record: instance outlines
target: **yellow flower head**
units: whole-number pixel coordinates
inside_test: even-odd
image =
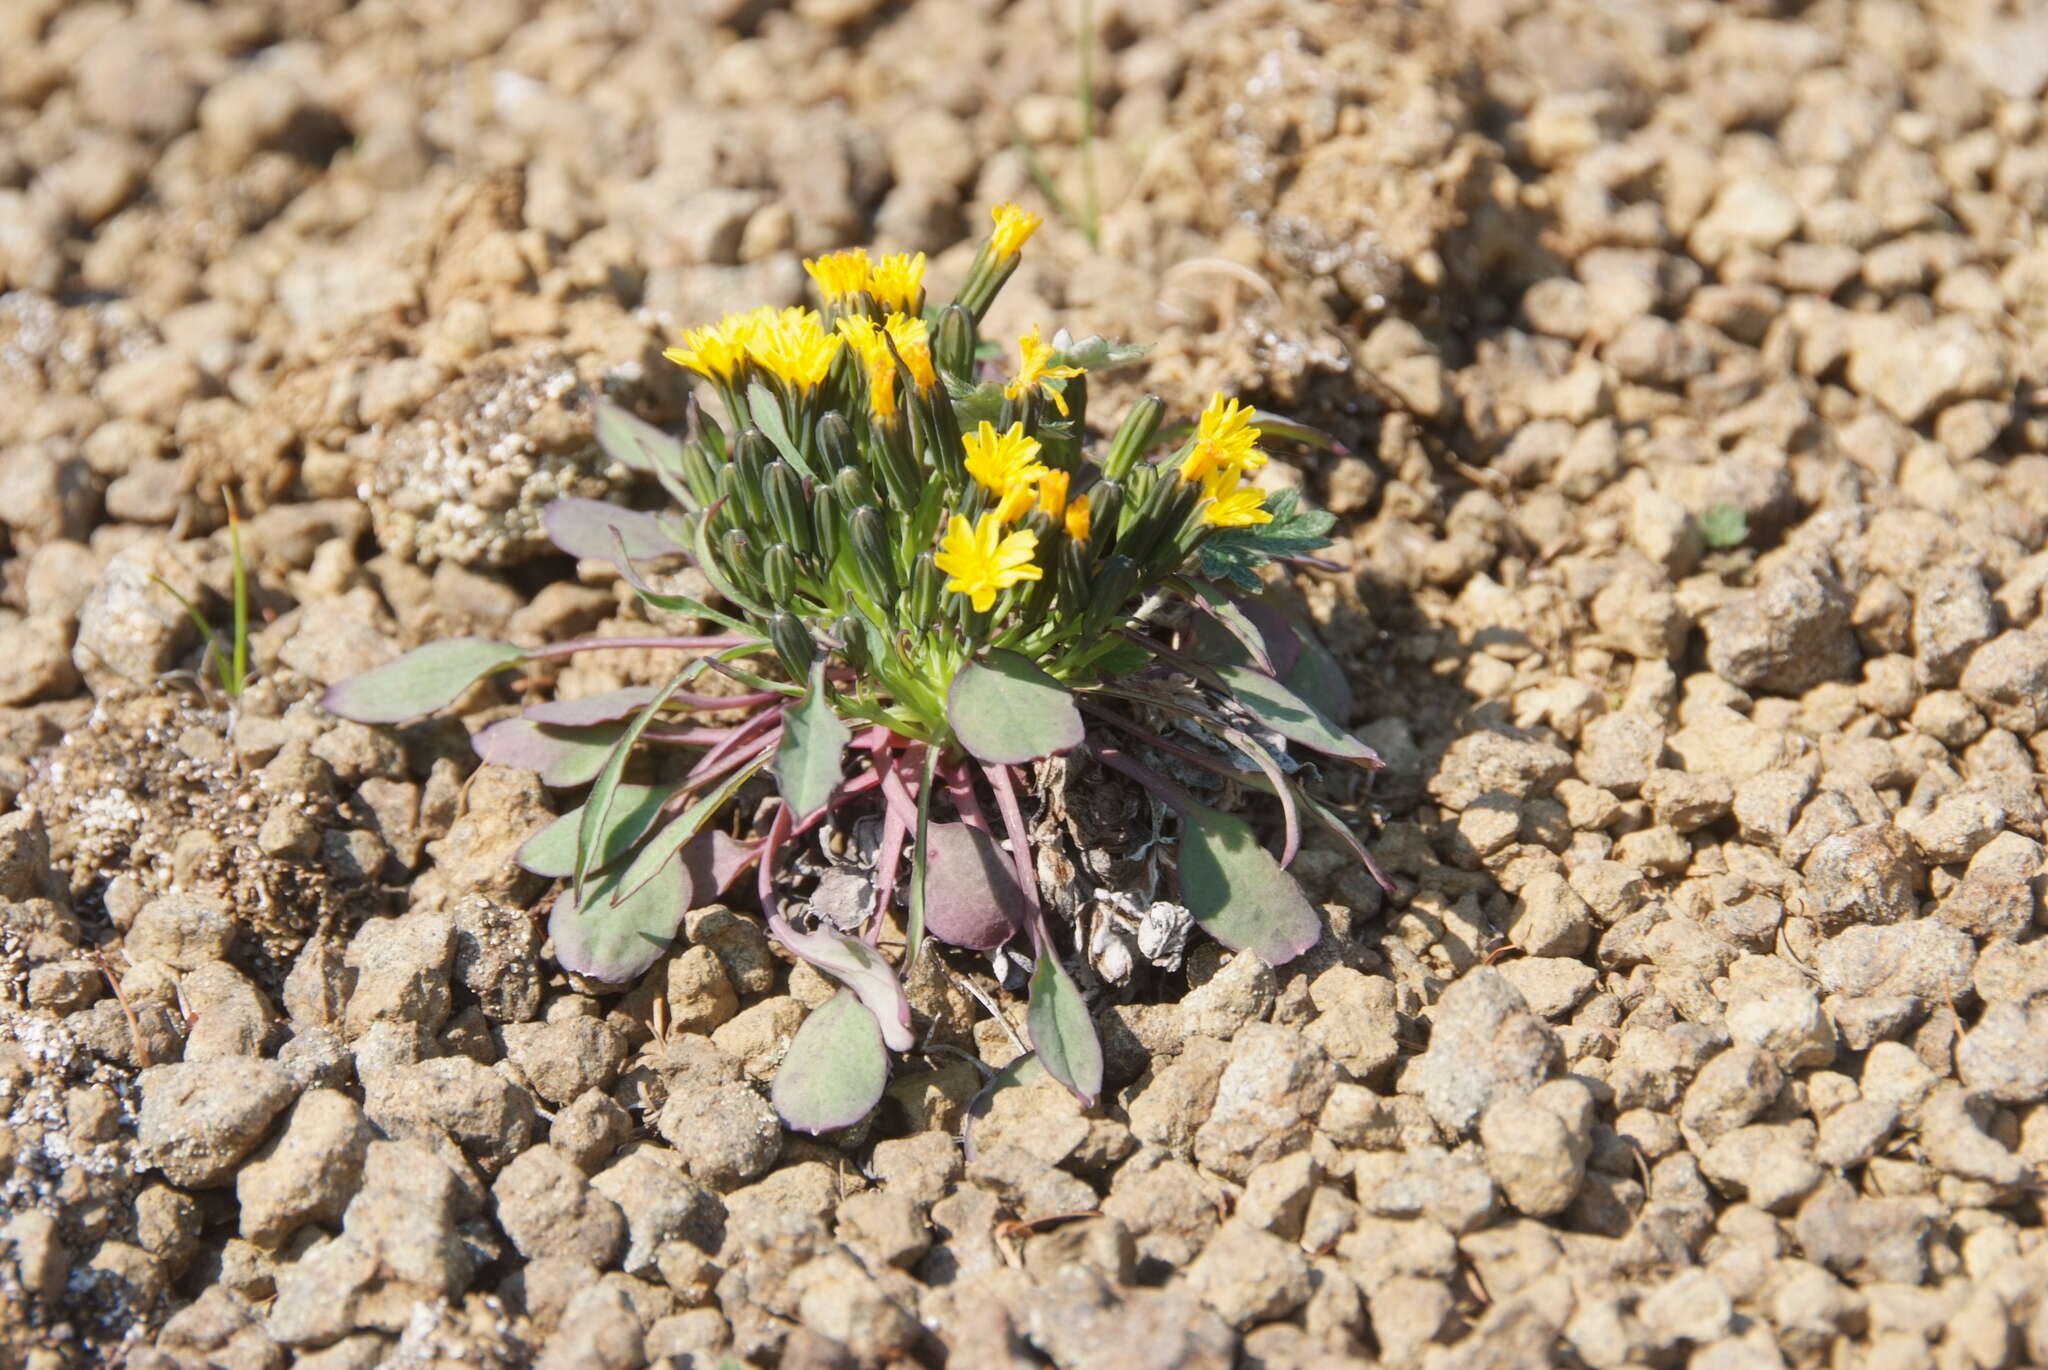
[[[1035,391],[1042,390],[1053,403],[1063,417],[1069,414],[1069,406],[1061,390],[1044,384],[1047,380],[1079,377],[1084,373],[1080,367],[1047,365],[1056,351],[1041,339],[1039,326],[1034,326],[1019,339],[1020,365],[1017,375],[1004,387],[1005,396],[1012,400],[1021,400]]]
[[[1005,260],[1014,257],[1042,224],[1042,216],[1030,213],[1013,203],[1005,202],[994,207],[992,214],[995,226],[989,243],[996,258]]]
[[[886,420],[894,417],[898,411],[896,392],[896,367],[881,329],[865,316],[849,315],[838,320],[837,329],[860,360],[869,382],[870,409],[875,417]]]
[[[1261,431],[1250,422],[1255,411],[1233,399],[1227,399],[1219,391],[1200,416],[1194,447],[1182,465],[1182,479],[1191,482],[1205,481],[1212,473],[1226,470],[1238,474],[1262,468],[1269,458],[1257,446]]]
[[[1070,485],[1070,474],[1063,470],[1050,470],[1038,479],[1037,507],[1055,522],[1060,520],[1065,509]]]
[[[891,313],[885,321],[884,328],[920,391],[929,391],[938,384],[929,348],[928,328],[922,319],[900,313]]]
[[[1077,497],[1068,504],[1064,517],[1065,529],[1069,538],[1078,543],[1084,543],[1089,539],[1091,530],[1090,499],[1086,494]]]
[[[988,611],[999,592],[1020,582],[1041,580],[1043,572],[1033,561],[1038,540],[1029,529],[1003,534],[1000,522],[994,513],[985,513],[973,527],[962,515],[953,515],[934,564],[950,578],[943,588],[969,597],[975,611]]]
[[[729,383],[733,381],[748,358],[747,342],[749,331],[745,316],[735,315],[713,325],[696,328],[685,333],[680,346],[669,348],[663,354],[666,359],[715,381]]]
[[[1271,522],[1272,515],[1264,508],[1264,492],[1253,486],[1240,486],[1238,473],[1227,469],[1219,469],[1202,479],[1202,490],[1208,501],[1202,509],[1202,521],[1212,526],[1231,528],[1251,526]]]
[[[870,276],[870,263],[865,249],[858,247],[803,261],[803,265],[828,305],[837,308],[856,301],[864,289],[868,288]]]
[[[963,437],[966,470],[981,484],[1001,500],[1018,487],[1031,490],[1048,469],[1037,461],[1041,444],[1024,434],[1021,423],[1015,423],[1003,434],[997,434],[992,423],[983,420],[975,432]]]
[[[885,313],[915,315],[922,302],[926,258],[924,253],[886,255],[866,272],[865,285]]]
[[[755,363],[799,392],[814,389],[823,383],[843,341],[840,337],[825,330],[815,310],[788,308],[778,312],[763,310],[749,342],[748,353]]]

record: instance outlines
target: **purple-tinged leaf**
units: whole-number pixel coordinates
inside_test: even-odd
[[[549,922],[549,934],[554,942],[556,959],[569,971],[613,983],[635,979],[667,951],[693,898],[683,867],[674,863],[634,893],[621,893],[619,870],[607,871],[585,881],[580,902],[574,889],[565,889],[556,900]]]
[[[842,989],[806,1017],[789,1045],[771,1089],[771,1100],[777,1113],[791,1129],[815,1135],[855,1124],[870,1113],[882,1097],[887,1081],[888,1059],[880,1028],[871,1010],[852,992]]]
[[[948,690],[947,719],[960,743],[979,760],[992,764],[1019,764],[1062,752],[1081,744],[1085,728],[1071,691],[1021,654],[999,649],[961,667]]]
[[[651,686],[632,686],[577,699],[549,701],[531,706],[522,711],[521,717],[536,724],[560,727],[581,727],[628,718],[636,713],[655,697],[657,690]]]
[[[1040,948],[1031,980],[1027,1025],[1035,1052],[1049,1074],[1074,1092],[1084,1105],[1092,1106],[1101,1093],[1103,1064],[1099,1039],[1083,998],[1049,945]]]
[[[1232,950],[1250,950],[1272,965],[1284,964],[1314,945],[1322,933],[1321,915],[1296,883],[1258,842],[1250,827],[1240,819],[1188,801],[1179,805],[1181,823],[1179,866],[1182,900],[1200,927]]]
[[[948,945],[987,952],[1010,941],[1026,928],[1027,908],[1009,861],[986,831],[961,823],[930,823],[927,830],[924,908],[924,927]]]
[[[801,822],[822,808],[843,779],[844,755],[853,733],[832,707],[825,681],[825,657],[820,657],[812,666],[809,690],[803,701],[784,710],[783,735],[776,749],[773,770],[779,789],[795,820]]]
[[[802,933],[778,915],[770,919],[770,929],[791,952],[848,987],[873,1013],[889,1048],[898,1051],[909,1051],[916,1043],[910,1027],[910,1005],[899,977],[877,949],[861,941],[828,928]]]
[[[622,785],[600,838],[597,865],[606,865],[630,850],[653,825],[671,791],[666,787]],[[564,878],[574,874],[577,835],[583,811],[580,807],[558,817],[521,845],[515,858],[518,864],[531,872],[551,878]]]
[[[1382,763],[1372,749],[1330,721],[1321,711],[1276,679],[1249,666],[1219,665],[1211,667],[1234,699],[1262,723],[1290,739],[1326,753],[1375,768]]]
[[[681,613],[708,620],[750,637],[758,636],[756,630],[740,620],[687,595],[657,590],[641,575],[621,549],[621,541],[616,538],[608,554],[621,575],[646,604],[668,612]]]
[[[705,825],[742,785],[752,778],[767,762],[764,754],[749,764],[733,772],[717,786],[694,800],[638,853],[622,880],[622,888],[631,893],[675,857],[678,852],[697,837]],[[624,801],[631,786],[620,786],[619,797]],[[573,870],[573,844],[570,863]]]
[[[680,473],[682,466],[683,441],[648,423],[617,404],[603,398],[593,403],[594,437],[605,454],[631,470],[652,474],[664,470]]]
[[[567,788],[585,784],[599,774],[626,725],[616,722],[575,730],[547,728],[519,717],[494,723],[472,735],[471,743],[480,758],[488,763],[533,771],[550,787]]]
[[[595,778],[582,810],[577,834],[575,863],[573,873],[574,886],[580,896],[590,872],[597,865],[598,835],[607,825],[626,765],[638,740],[669,699],[701,669],[707,658],[700,658],[683,667],[627,724],[606,726],[621,729]]]
[[[550,540],[562,551],[577,558],[609,560],[619,553],[622,542],[625,556],[634,560],[681,554],[687,549],[670,536],[652,514],[622,508],[605,501],[564,496],[550,502],[541,512],[542,525]]]
[[[682,849],[682,859],[697,899],[703,902],[724,895],[744,872],[760,857],[761,845],[759,841],[743,842],[716,828],[699,834]]]
[[[1279,673],[1264,633],[1239,602],[1218,588],[1200,580],[1192,580],[1188,583],[1195,593],[1195,602],[1208,616],[1210,622],[1199,626],[1212,629],[1219,628],[1231,638],[1239,651],[1256,668],[1275,674]]]
[[[332,685],[322,696],[322,707],[341,717],[362,723],[398,723],[429,714],[454,702],[476,681],[521,659],[523,650],[509,644],[471,637],[429,643],[383,665]]]
[[[925,750],[921,780],[917,797],[916,820],[912,843],[913,857],[911,883],[907,904],[906,939],[908,948],[906,966],[913,968],[923,949],[927,917],[927,888],[929,876],[928,849],[931,804],[940,749],[929,745]]]

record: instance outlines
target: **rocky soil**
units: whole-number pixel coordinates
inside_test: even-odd
[[[1054,213],[997,317],[1162,341],[1137,384],[1185,406],[1225,385],[1336,431],[1349,452],[1267,469],[1341,517],[1334,569],[1297,587],[1353,675],[1357,730],[1392,763],[1359,813],[1395,894],[1312,842],[1297,861],[1334,933],[1298,965],[1198,956],[1169,1003],[1101,1003],[1112,1092],[1095,1111],[1030,1083],[966,1110],[1012,1035],[943,975],[916,986],[923,1038],[871,1127],[821,1144],[779,1132],[761,1088],[823,982],[780,961],[744,908],[693,912],[680,950],[625,993],[561,977],[541,941],[547,889],[508,858],[564,802],[524,774],[478,766],[465,734],[510,707],[480,693],[463,719],[372,730],[324,714],[318,688],[429,637],[478,632],[524,641],[645,628],[632,594],[547,552],[535,512],[558,492],[635,494],[588,442],[593,390],[674,416],[684,393],[657,351],[677,327],[802,294],[801,255],[851,243],[927,251],[952,281],[994,201],[1043,203],[1032,165],[1081,204],[1072,6],[1035,0],[372,3],[11,0],[0,21],[0,1366],[1016,1367],[1659,1366],[1983,1370],[2048,1360],[2048,911],[2048,103],[2048,10],[2033,0],[1445,0],[1402,8],[1280,0],[1099,0],[1100,247]],[[157,579],[224,619],[227,494],[247,510],[261,682],[232,707],[198,681],[199,635]],[[562,670],[564,695],[661,676],[648,653]]]

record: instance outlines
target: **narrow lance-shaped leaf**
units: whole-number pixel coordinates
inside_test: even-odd
[[[1211,667],[1237,701],[1245,707],[1253,716],[1285,737],[1329,754],[1371,766],[1379,766],[1379,757],[1364,743],[1338,727],[1305,699],[1271,676],[1247,666],[1223,665]]]
[[[633,565],[620,540],[616,540],[607,553],[622,576],[646,604],[666,611],[686,614],[709,620],[747,636],[758,636],[757,630],[740,620],[687,595],[656,590],[644,579]],[[693,556],[693,560],[700,560],[701,552]]]
[[[998,649],[961,667],[948,690],[947,719],[960,743],[978,759],[991,764],[1019,764],[1078,747],[1084,736],[1084,725],[1071,691],[1021,654]]]
[[[429,714],[454,702],[476,681],[521,659],[523,650],[512,645],[473,637],[429,643],[392,661],[331,686],[322,697],[322,706],[334,714],[361,723],[398,723]]]
[[[553,500],[541,511],[542,527],[556,547],[572,557],[603,560],[612,558],[622,545],[629,560],[684,554],[688,548],[673,538],[652,514],[623,508],[602,500],[564,497]]]
[[[1085,1105],[1092,1105],[1101,1093],[1103,1064],[1099,1040],[1085,1001],[1048,944],[1041,946],[1031,980],[1027,1024],[1035,1053],[1052,1076],[1073,1091]]]
[[[599,446],[608,456],[635,471],[653,473],[663,469],[680,471],[683,446],[682,440],[650,424],[613,402],[600,398],[593,403],[594,435]]]
[[[812,664],[809,689],[803,701],[785,710],[783,736],[777,747],[773,770],[781,793],[797,822],[809,817],[827,802],[843,777],[844,752],[852,737],[851,729],[837,716],[828,697],[825,679],[825,658],[821,657]]]
[[[621,785],[609,821],[599,836],[598,866],[606,865],[631,849],[656,821],[669,791],[661,786]],[[515,859],[524,869],[553,879],[574,874],[577,835],[582,817],[581,807],[558,817],[526,841],[519,849]]]
[[[704,825],[746,782],[754,777],[766,763],[766,755],[734,772],[715,788],[694,801],[638,853],[622,880],[622,888],[630,893],[653,876],[703,829]]]
[[[1321,916],[1295,881],[1258,842],[1250,827],[1239,818],[1193,803],[1178,804],[1182,821],[1179,860],[1182,901],[1202,928],[1232,950],[1250,950],[1272,965],[1284,964],[1315,944],[1321,934]]]
[[[799,931],[778,915],[770,919],[770,929],[792,952],[851,989],[872,1012],[890,1049],[908,1052],[916,1043],[910,1027],[910,1005],[901,981],[879,951],[861,941],[827,928],[807,933]]]
[[[793,1129],[813,1135],[856,1124],[877,1106],[886,1086],[888,1059],[880,1027],[870,1009],[850,991],[843,988],[806,1018],[791,1042],[771,1088],[771,1100],[779,1116]]]
[[[658,695],[626,726],[597,777],[583,807],[577,835],[574,881],[580,896],[590,871],[595,867],[598,850],[598,836],[607,823],[624,770],[633,748],[640,736],[672,695],[701,669],[708,658],[698,658],[673,676]]]
[[[783,458],[801,475],[816,479],[816,474],[789,433],[779,405],[772,393],[758,381],[749,386],[747,400],[755,424]]]
[[[1235,642],[1248,656],[1258,669],[1273,673],[1276,669],[1264,636],[1252,619],[1236,601],[1217,588],[1199,580],[1188,582],[1196,597],[1196,602]]]
[[[570,700],[555,700],[533,705],[522,711],[521,717],[532,723],[554,727],[583,727],[630,718],[656,696],[657,688],[650,686],[631,686],[616,690]]]
[[[619,870],[603,872],[583,885],[580,900],[575,888],[564,890],[555,903],[548,925],[557,960],[571,972],[614,983],[633,979],[645,971],[668,949],[692,899],[688,878],[681,864],[671,864],[655,879],[629,895],[622,891]]]

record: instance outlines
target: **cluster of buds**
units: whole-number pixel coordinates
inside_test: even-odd
[[[686,526],[721,591],[754,613],[795,679],[825,650],[884,687],[874,717],[908,735],[932,740],[945,732],[939,696],[962,662],[991,647],[1019,651],[1065,684],[1085,684],[1146,591],[1182,571],[1207,535],[1267,522],[1263,493],[1245,479],[1266,462],[1250,409],[1217,395],[1173,458],[1153,461],[1165,406],[1152,396],[1132,407],[1097,460],[1087,451],[1087,360],[1107,354],[1106,345],[1047,342],[1036,325],[1018,340],[1018,366],[1005,380],[979,378],[980,323],[1040,220],[1006,203],[954,300],[925,316],[924,256],[838,252],[805,263],[823,308],[754,309],[692,331],[666,356],[710,382],[737,431],[731,438],[708,418],[684,453]]]

